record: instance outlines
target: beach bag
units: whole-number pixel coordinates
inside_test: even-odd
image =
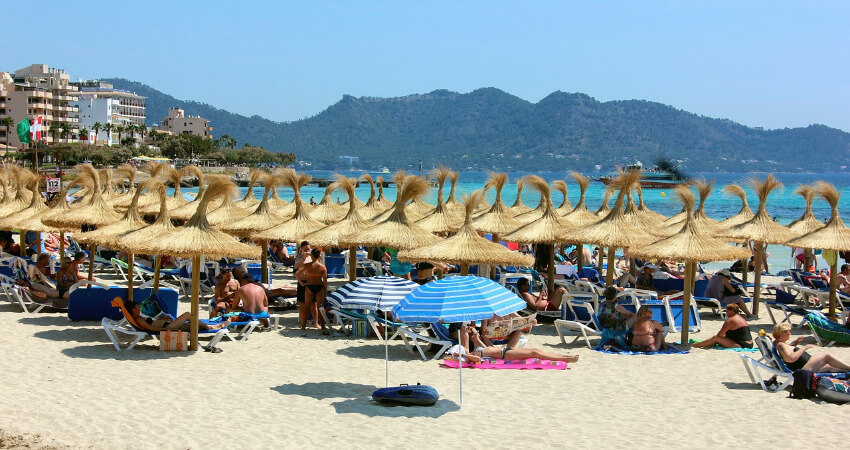
[[[187,332],[179,331],[161,331],[159,336],[160,342],[160,351],[188,351],[188,341],[189,335]]]
[[[818,386],[818,378],[813,371],[800,369],[793,372],[793,381],[792,390],[789,397],[797,399],[810,399],[816,394]]]
[[[373,336],[373,330],[367,320],[354,320],[352,325],[353,335],[357,337],[367,338]]]

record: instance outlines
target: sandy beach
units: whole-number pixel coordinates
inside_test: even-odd
[[[398,340],[390,344],[390,384],[421,382],[435,387],[442,397],[434,407],[385,407],[369,401],[370,392],[384,384],[384,350],[379,341],[341,336],[325,337],[314,331],[300,338],[295,311],[283,312],[283,330],[254,333],[247,342],[221,343],[222,353],[164,353],[149,339],[130,352],[116,353],[98,322],[70,322],[63,313],[26,314],[6,302],[0,308],[5,382],[0,385],[0,442],[5,446],[96,448],[325,447],[344,445],[356,448],[399,446],[408,448],[465,446],[505,448],[596,446],[620,448],[654,446],[698,448],[740,446],[816,447],[843,440],[843,429],[830,425],[846,414],[846,407],[788,398],[787,393],[769,394],[749,382],[737,352],[696,349],[685,355],[633,356],[603,354],[586,348],[581,342],[562,346],[551,324],[536,326],[529,338],[532,346],[578,354],[582,358],[565,371],[464,370],[464,405],[459,405],[458,371],[413,357]],[[720,319],[704,311],[704,330],[693,337],[707,338],[720,327]],[[772,328],[766,313],[751,323],[753,330]],[[849,347],[828,349],[844,360],[850,360]],[[184,298],[180,312],[189,308]]]

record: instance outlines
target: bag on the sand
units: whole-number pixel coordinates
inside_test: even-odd
[[[188,339],[189,335],[187,332],[179,331],[161,331],[159,336],[160,340],[160,351],[188,351]]]
[[[817,392],[819,376],[818,378],[813,371],[807,370],[799,369],[793,372],[793,381],[792,390],[789,397],[797,399],[808,399],[813,397]]]

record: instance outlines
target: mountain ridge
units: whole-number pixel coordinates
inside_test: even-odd
[[[108,79],[115,87],[147,96],[147,124],[158,123],[170,107],[183,107],[188,115],[199,115],[212,121],[214,137],[229,134],[241,144],[259,145],[273,151],[294,151],[302,165],[313,168],[337,169],[347,167],[338,156],[359,156],[358,167],[411,168],[421,160],[425,166],[447,164],[462,170],[530,170],[551,169],[606,170],[637,158],[648,162],[664,156],[678,161],[687,171],[807,171],[824,168],[812,165],[811,154],[819,154],[818,160],[831,162],[829,169],[845,171],[850,164],[850,133],[823,125],[768,130],[743,125],[728,119],[707,117],[648,100],[616,100],[601,102],[586,94],[554,91],[535,104],[494,87],[480,88],[465,94],[443,89],[391,98],[346,95],[314,116],[290,122],[277,122],[256,115],[248,117],[195,101],[179,100],[141,83],[115,78]]]

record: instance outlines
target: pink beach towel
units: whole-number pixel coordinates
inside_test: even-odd
[[[498,359],[485,360],[477,364],[466,362],[463,363],[463,368],[480,369],[515,369],[526,370],[530,369],[551,370],[563,370],[567,369],[567,363],[563,361],[558,361],[542,360],[534,358],[529,358],[524,360],[515,360],[509,361]],[[456,359],[450,358],[446,358],[441,363],[441,367],[452,368],[458,368],[459,363]]]

